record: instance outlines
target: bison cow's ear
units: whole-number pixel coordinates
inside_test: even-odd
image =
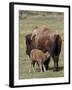
[[[28,44],[31,44],[31,40],[28,40]]]
[[[31,34],[29,34],[25,36],[26,42],[26,43],[30,44],[31,42]]]

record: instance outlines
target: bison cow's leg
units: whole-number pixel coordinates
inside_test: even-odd
[[[31,72],[33,70],[34,73],[35,71],[35,61],[31,61],[29,72]]]
[[[58,71],[58,66],[59,56],[55,56],[53,57],[54,63],[54,67],[53,71]]]
[[[46,61],[45,59],[44,65],[46,70],[50,69],[49,68],[50,56]]]
[[[35,61],[33,61],[32,64],[33,68],[33,72],[35,72]]]

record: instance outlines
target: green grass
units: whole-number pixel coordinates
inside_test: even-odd
[[[57,77],[63,77],[64,75],[64,46],[62,42],[62,49],[60,54],[59,63],[60,70],[57,72],[53,72],[53,68],[54,64],[52,58],[49,65],[50,69],[48,71],[44,72],[37,72],[39,71],[33,72],[29,72],[30,65],[30,61],[28,56],[27,55],[25,51],[26,51],[25,39],[25,35],[29,33],[32,33],[33,28],[36,26],[46,25],[49,29],[50,27],[50,30],[55,31],[57,30],[61,36],[63,40],[63,34],[64,36],[63,32],[64,28],[64,19],[63,14],[61,15],[58,14],[54,15],[50,14],[48,15],[46,14],[45,16],[41,15],[37,15],[35,16],[31,15],[24,19],[20,19],[19,22],[19,79],[23,79],[38,78],[42,78]]]

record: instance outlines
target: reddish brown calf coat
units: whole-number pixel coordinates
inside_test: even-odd
[[[45,62],[45,59],[46,61],[49,56],[48,52],[44,53],[40,50],[38,49],[34,49],[32,50],[31,50],[30,54],[31,64],[33,64],[33,66],[36,62],[39,67],[41,72],[42,72],[42,68],[43,68],[45,72],[45,68],[43,63]]]

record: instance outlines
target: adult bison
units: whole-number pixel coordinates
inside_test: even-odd
[[[50,30],[46,28],[48,27],[44,27],[38,28],[37,26],[37,28],[33,30],[36,30],[31,33],[33,34],[26,35],[26,52],[29,56],[30,54],[30,52],[31,50],[36,48],[42,50],[43,52],[47,52],[48,51],[54,62],[54,66],[53,70],[56,71],[58,71],[58,65],[60,52],[61,50],[62,40],[59,34],[54,33],[49,31]],[[46,68],[48,69],[47,66],[47,62],[44,64],[46,64]],[[49,64],[49,61],[48,62]]]

